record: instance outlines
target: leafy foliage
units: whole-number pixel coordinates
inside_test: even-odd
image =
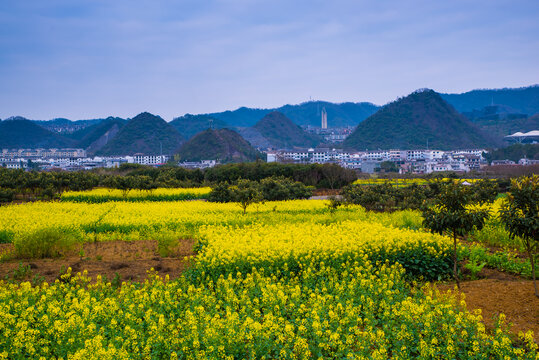
[[[517,162],[521,159],[524,158],[539,160],[539,144],[515,144],[494,150],[486,154],[487,161],[498,160],[511,160]]]
[[[474,229],[481,229],[489,215],[488,210],[478,209],[470,209],[466,207],[475,201],[471,188],[457,181],[442,185],[440,192],[434,200],[434,207],[423,210],[424,226],[433,232],[441,234],[448,234],[453,237],[454,247],[454,277],[460,287],[458,275],[457,262],[457,236],[462,236],[468,234]]]
[[[64,255],[71,250],[79,240],[76,232],[69,229],[65,229],[54,227],[39,229],[33,232],[20,234],[16,236],[13,242],[15,251],[15,256],[19,258],[26,258],[30,259],[37,258],[49,258]]]
[[[276,201],[283,200],[304,199],[310,197],[312,193],[311,189],[299,182],[295,182],[289,179],[282,177],[263,178],[260,182],[251,180],[241,179],[237,181],[235,185],[231,185],[225,182],[223,182],[214,187],[208,197],[208,200],[214,202],[240,202],[244,199],[248,199],[252,196],[255,202],[266,201]],[[255,191],[259,193],[260,197],[254,195]]]
[[[535,291],[535,295],[539,298],[539,293],[536,282],[535,273],[535,254],[539,247],[539,175],[533,175],[529,177],[524,177],[512,180],[510,191],[504,204],[500,212],[500,217],[512,237],[518,237],[522,239],[532,265],[532,269]]]

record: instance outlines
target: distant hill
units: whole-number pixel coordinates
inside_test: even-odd
[[[287,117],[283,114],[277,111],[273,111],[262,118],[253,128],[259,132],[273,147],[283,149],[283,148],[302,147],[313,147],[321,143],[322,139],[316,136],[307,133],[299,126],[294,123]]]
[[[252,161],[262,157],[249,143],[233,130],[225,129],[208,129],[199,133],[183,144],[178,153],[180,157],[180,161],[195,161],[216,159],[223,163],[232,162],[245,162]]]
[[[424,149],[427,145],[427,140],[430,148],[443,150],[485,147],[497,145],[501,142],[486,134],[462,115],[457,112],[453,107],[443,100],[441,96],[432,90],[418,91],[385,106],[376,113],[360,123],[354,131],[343,143],[344,147],[360,150],[368,149],[372,150],[379,149]]]
[[[90,126],[98,123],[104,120],[104,119],[75,120],[70,120],[65,118],[58,118],[50,120],[31,120],[40,126],[53,132],[65,134],[70,134]]]
[[[321,110],[325,107],[328,114],[328,126],[333,127],[355,126],[369,116],[376,112],[380,107],[371,103],[364,102],[356,103],[349,102],[345,103],[333,103],[321,101],[311,101],[296,105],[285,105],[278,108],[266,109],[257,109],[242,107],[236,110],[217,113],[205,114],[208,116],[221,120],[234,127],[249,127],[254,125],[264,116],[273,111],[277,111],[282,113],[292,120],[296,124],[304,126],[320,126],[321,120]]]
[[[441,94],[442,98],[448,102],[460,112],[471,112],[474,110],[478,110],[490,105],[503,105],[511,107],[515,112],[531,115],[539,113],[539,85],[529,86],[530,87],[495,89],[487,89],[475,90],[460,94]]]
[[[380,107],[371,103],[365,102],[355,103],[351,102],[339,103],[335,103],[320,101],[313,101],[303,103],[299,105],[285,105],[275,110],[284,114],[295,123],[302,126],[308,126],[321,127],[321,112],[324,107],[327,111],[328,127],[338,127],[355,126],[368,117],[378,111]]]
[[[14,117],[0,122],[0,149],[5,148],[64,148],[74,146],[75,141],[63,137],[46,129],[27,119],[20,117]]]
[[[212,117],[208,115],[195,115],[187,114],[183,116],[173,119],[169,124],[173,126],[184,136],[188,139],[200,132],[209,128],[210,126],[210,121],[212,122],[211,126],[215,129],[225,128],[230,126],[226,122]]]
[[[512,134],[516,132],[528,132],[534,130],[539,130],[539,114],[530,117],[516,118],[511,117],[507,118],[492,119],[488,118],[482,118],[474,120],[474,123],[486,132],[499,138],[503,138],[504,136]]]
[[[169,124],[160,117],[144,112],[129,120],[119,131],[116,136],[100,149],[96,154],[105,156],[112,155],[132,155],[138,153],[150,155],[155,155],[160,154],[162,144],[162,154],[171,154],[175,153],[183,141],[183,137],[173,126]]]
[[[86,149],[89,154],[94,154],[115,137],[120,130],[127,122],[126,120],[120,118],[110,117],[96,124],[86,127],[71,134],[67,134],[65,135],[77,141],[77,147]]]

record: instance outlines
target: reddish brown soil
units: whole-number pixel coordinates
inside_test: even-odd
[[[61,258],[49,259],[14,259],[0,263],[0,279],[13,278],[16,271],[21,265],[25,266],[29,265],[31,271],[20,280],[31,280],[42,276],[46,282],[54,282],[63,270],[71,266],[73,274],[87,269],[89,277],[95,278],[98,274],[111,280],[118,274],[122,281],[143,281],[147,275],[147,270],[153,268],[163,276],[168,275],[172,278],[178,277],[187,267],[189,263],[183,258],[193,255],[194,240],[186,239],[180,241],[169,257],[162,257],[158,254],[156,241],[135,241],[131,242],[123,241],[101,242],[84,244],[82,257],[78,254],[73,254]],[[11,249],[11,244],[1,244],[0,251],[5,251]]]
[[[532,330],[534,333],[535,341],[539,343],[539,299],[534,294],[534,287],[532,281],[491,269],[484,268],[479,275],[484,278],[478,280],[461,282],[461,293],[465,293],[465,301],[469,310],[480,309],[485,323],[488,328],[493,328],[498,315],[502,313],[506,314],[506,321],[511,325],[510,330],[515,334]],[[443,291],[455,292],[455,283],[438,285],[438,288]]]

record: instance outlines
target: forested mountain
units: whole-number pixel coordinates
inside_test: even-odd
[[[462,115],[457,112],[453,107],[443,100],[441,96],[432,90],[418,91],[385,106],[376,113],[360,123],[354,131],[345,141],[342,146],[359,150],[392,149],[422,149],[427,147],[444,150],[452,149],[473,148],[495,146],[502,142],[485,133]]]
[[[478,110],[490,105],[504,105],[510,107],[519,113],[526,114],[530,116],[539,113],[539,85],[529,86],[530,87],[495,89],[486,89],[474,90],[460,94],[441,94],[442,98],[448,102],[460,112],[471,112],[474,110]]]
[[[233,130],[225,129],[208,129],[199,133],[183,144],[178,153],[181,161],[198,161],[203,160],[216,159],[223,163],[232,162],[240,162],[253,161],[264,157],[254,149],[249,143]]]
[[[221,120],[214,118],[209,115],[196,115],[186,114],[186,115],[173,119],[169,124],[173,126],[184,136],[188,139],[198,133],[211,127],[217,129],[229,127],[227,123]]]
[[[75,141],[63,137],[46,129],[27,119],[20,117],[14,117],[0,122],[0,149],[5,148],[62,148],[74,146]]]
[[[309,134],[283,114],[277,111],[273,111],[262,118],[253,128],[259,132],[274,148],[280,148],[278,149],[297,147],[312,147],[321,143],[322,139],[317,136]]]
[[[366,102],[354,103],[350,102],[344,103],[333,103],[321,101],[311,101],[296,105],[287,105],[271,109],[257,109],[242,107],[236,110],[217,113],[205,114],[208,116],[221,120],[234,127],[249,127],[254,125],[264,116],[273,111],[281,112],[298,125],[320,126],[321,120],[321,112],[324,107],[328,114],[328,126],[333,127],[355,126],[363,120],[378,110],[379,106]]]
[[[58,133],[66,134],[70,134],[85,128],[99,123],[105,119],[74,120],[70,120],[65,118],[57,118],[50,120],[32,120],[32,121],[48,130]]]
[[[175,128],[160,117],[144,112],[129,120],[120,130],[117,135],[99,150],[97,154],[106,156],[109,155],[132,155],[138,153],[155,155],[160,153],[167,154],[171,154],[175,153],[183,141],[183,137]]]
[[[89,154],[93,154],[99,150],[115,137],[120,130],[127,122],[125,119],[110,117],[96,124],[87,127],[70,134],[65,135],[77,141],[77,147],[86,149]]]

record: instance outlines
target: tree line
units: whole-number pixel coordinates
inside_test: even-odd
[[[202,170],[198,169],[187,169],[176,166],[165,166],[157,168],[133,164],[124,164],[117,169],[101,169],[74,172],[54,171],[46,172],[17,170],[0,168],[0,203],[12,202],[16,197],[23,200],[50,199],[65,191],[78,191],[89,190],[96,187],[105,187],[128,191],[132,189],[151,190],[160,187],[170,188],[185,187],[215,186],[222,183],[235,183],[241,179],[259,182],[264,179],[271,178],[284,178],[316,188],[324,188],[337,189],[349,184],[358,178],[355,171],[343,168],[335,164],[286,164],[255,162],[251,163],[228,164]]]

